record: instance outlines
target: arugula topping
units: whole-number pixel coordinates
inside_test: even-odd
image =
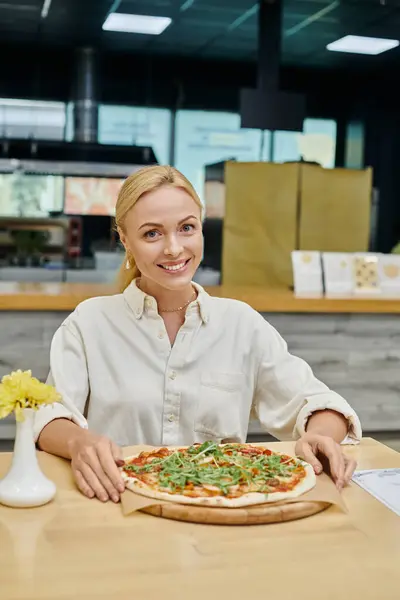
[[[154,459],[147,465],[126,465],[124,469],[138,475],[152,471],[157,473],[159,487],[174,493],[179,493],[186,489],[204,485],[213,486],[223,495],[230,495],[232,486],[243,485],[251,487],[251,491],[266,493],[271,492],[277,484],[277,478],[288,478],[296,467],[293,463],[282,463],[280,455],[266,455],[262,454],[253,456],[239,454],[240,448],[233,444],[226,445],[221,448],[216,442],[208,441],[200,445],[194,445],[183,451],[177,451],[167,457]]]

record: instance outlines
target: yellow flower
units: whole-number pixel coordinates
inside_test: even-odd
[[[19,370],[3,377],[0,386],[0,420],[15,411],[17,421],[23,419],[23,408],[30,408],[37,410],[43,405],[55,403],[60,401],[61,397],[53,386],[48,385],[41,382],[36,378],[32,376],[31,371],[23,371]]]
[[[0,384],[0,419],[7,417],[14,409],[14,404],[12,395],[9,392],[4,386],[5,385]]]

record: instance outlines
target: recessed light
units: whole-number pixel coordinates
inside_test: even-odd
[[[107,18],[103,25],[103,30],[111,31],[135,33],[143,34],[158,35],[162,33],[170,24],[172,20],[167,17],[151,16],[117,13],[111,13]]]
[[[326,48],[331,51],[352,53],[374,55],[379,54],[399,46],[399,40],[379,38],[348,35],[327,45]]]
[[[44,0],[44,2],[41,11],[41,19],[46,19],[48,15],[52,1],[53,0]]]

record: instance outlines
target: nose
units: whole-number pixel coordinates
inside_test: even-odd
[[[177,257],[178,256],[182,253],[183,249],[183,248],[179,242],[179,241],[175,235],[171,236],[167,240],[166,246],[164,250],[164,254],[167,256]]]

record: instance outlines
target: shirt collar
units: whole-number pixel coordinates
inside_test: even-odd
[[[156,309],[156,300],[151,296],[145,293],[137,286],[136,280],[135,278],[125,290],[124,289],[123,295],[133,311],[135,318],[140,319],[142,316],[145,308],[152,308]],[[210,296],[201,286],[196,283],[192,282],[193,287],[195,288],[198,294],[197,299],[190,304],[189,305],[188,310],[196,310],[198,307],[203,323],[207,323],[209,319],[210,307]]]

